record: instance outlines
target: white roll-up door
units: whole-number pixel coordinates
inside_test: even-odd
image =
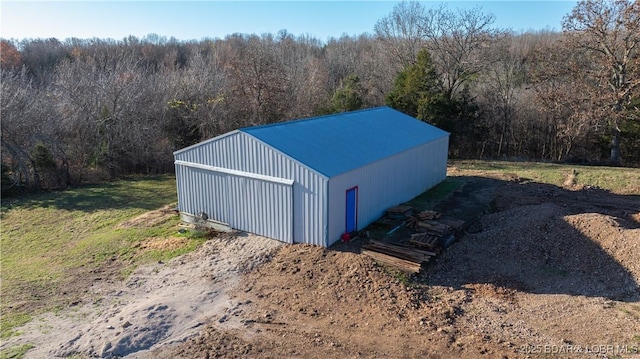
[[[224,223],[235,229],[260,235],[293,244],[293,180],[277,178],[181,161],[175,161],[179,168],[183,168],[187,171],[180,171],[178,189],[181,210],[196,214],[202,212],[207,213],[209,219]]]
[[[227,175],[228,209],[228,222],[231,227],[293,244],[293,211],[292,186],[287,184],[271,182],[258,179]]]

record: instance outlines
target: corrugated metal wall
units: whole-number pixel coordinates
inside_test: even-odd
[[[327,231],[326,220],[326,192],[327,178],[309,169],[269,147],[245,133],[235,131],[174,153],[176,161],[184,161],[274,177],[293,180],[294,182],[291,194],[293,206],[293,241],[328,246],[325,240]],[[176,164],[176,174],[178,189],[179,210],[189,213],[192,208],[207,208],[210,218],[225,222],[213,216],[221,216],[239,202],[234,201],[228,202],[222,199],[221,191],[229,191],[230,184],[213,175],[208,176]],[[268,201],[286,201],[282,188],[275,186],[266,186],[245,182],[242,187],[238,181],[237,186],[261,191],[262,201],[264,208],[269,208]],[[259,218],[254,214],[248,213],[246,208],[236,208],[232,210],[239,215],[244,211],[245,219],[238,218],[234,228],[260,234],[273,232],[275,228],[260,228],[260,221],[254,221],[248,217]],[[236,193],[239,199],[246,198],[247,194]],[[268,235],[272,238],[282,239]]]
[[[444,180],[446,176],[446,171],[448,148],[448,136],[415,148],[330,179],[329,184],[329,218],[328,245],[332,244],[340,238],[341,234],[345,232],[346,190],[358,186],[357,220],[358,231],[381,217],[386,209],[404,202],[408,201]]]
[[[225,223],[234,228],[240,228],[246,231],[273,238],[289,243],[293,243],[293,212],[292,189],[291,184],[274,182],[257,178],[249,178],[227,173],[223,173],[200,168],[195,168],[182,164],[177,164],[177,170],[182,178],[190,178],[187,182],[180,186],[179,198],[189,198],[191,201],[184,201],[181,212],[196,215],[205,212],[209,218]]]
[[[220,222],[227,223],[227,211],[226,196],[219,193],[219,189],[224,187],[226,183],[226,179],[224,174],[216,173],[209,171],[176,165],[176,171],[178,202],[178,207],[181,212],[193,215],[197,215],[202,212],[206,213],[210,218]]]
[[[241,228],[246,231],[283,241],[289,243],[293,243],[293,214],[292,187],[289,185],[270,182],[255,179],[239,177],[230,175],[227,187],[229,224],[234,228]]]

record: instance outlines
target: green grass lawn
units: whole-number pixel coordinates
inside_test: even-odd
[[[452,161],[450,165],[465,173],[462,175],[468,175],[476,171],[480,173],[490,173],[506,175],[515,174],[520,178],[542,183],[562,186],[568,175],[573,171],[577,172],[576,185],[593,186],[608,190],[618,194],[640,194],[640,168],[628,168],[616,167],[571,165],[537,162],[482,161],[476,160],[465,160],[463,161]]]
[[[118,224],[144,213],[176,202],[176,185],[174,176],[158,176],[154,177],[140,177],[103,184],[86,186],[65,191],[31,194],[20,197],[3,199],[1,217],[0,267],[2,298],[0,305],[1,325],[0,338],[18,334],[12,329],[29,321],[34,314],[54,309],[66,303],[58,297],[78,276],[117,260],[122,278],[139,264],[173,257],[192,250],[206,238],[191,239],[179,248],[139,251],[139,243],[145,239],[178,236],[179,216],[170,216],[165,220],[152,226],[135,226],[127,228],[117,228]]]

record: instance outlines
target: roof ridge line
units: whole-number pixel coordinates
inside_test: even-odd
[[[388,106],[379,106],[370,108],[351,111],[348,111],[330,114],[312,117],[306,118],[300,118],[288,120],[281,122],[271,123],[262,125],[242,127],[237,130],[246,133],[248,132],[245,130],[251,130],[259,128],[264,128],[277,126],[294,123],[308,121],[316,120],[324,118],[343,115],[348,114],[353,114],[357,113],[383,109],[386,108],[391,108]]]

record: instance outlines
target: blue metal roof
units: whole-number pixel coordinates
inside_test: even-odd
[[[328,177],[333,177],[442,137],[449,136],[447,132],[386,106],[369,109],[260,126],[244,128],[239,130],[256,138]]]

